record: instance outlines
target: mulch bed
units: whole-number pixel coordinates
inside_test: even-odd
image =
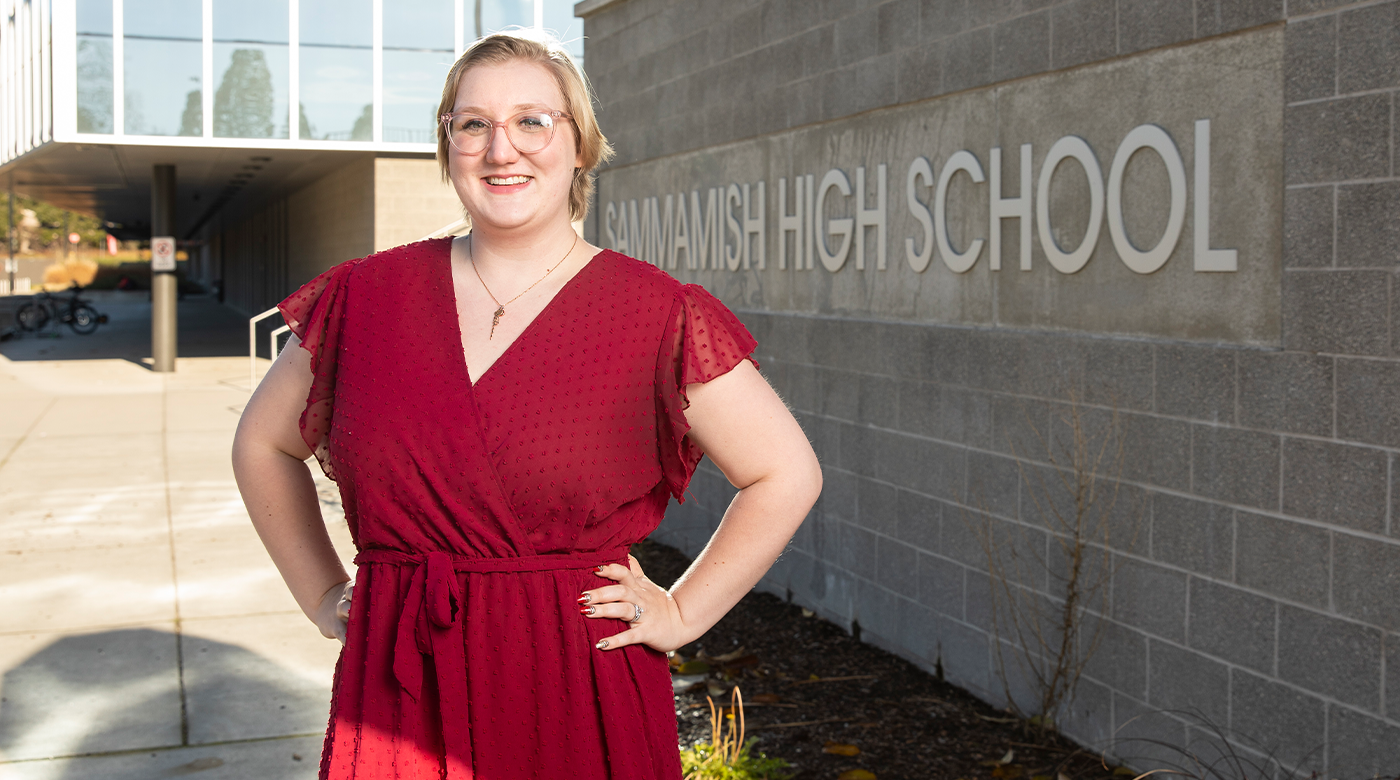
[[[682,747],[711,739],[711,722],[707,695],[714,693],[715,704],[729,704],[729,686],[740,684],[748,733],[759,738],[758,751],[790,761],[796,780],[834,780],[844,772],[863,768],[881,780],[925,778],[1012,780],[1065,776],[1071,780],[1111,777],[1097,755],[1055,735],[1043,740],[1036,730],[889,653],[859,641],[840,628],[774,596],[752,592],[703,637],[677,652],[685,660],[722,657],[728,661],[714,661],[706,679],[676,694],[676,711]],[[691,562],[674,549],[648,540],[632,549],[650,579],[668,587]],[[847,756],[825,752],[829,744],[858,747],[859,755]]]

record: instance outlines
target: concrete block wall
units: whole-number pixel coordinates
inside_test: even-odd
[[[595,0],[579,5],[587,20],[589,73],[600,96],[600,120],[620,152],[615,167],[977,87],[1266,25],[1285,27],[1285,160],[1282,350],[995,328],[972,328],[748,310],[738,313],[756,335],[765,373],[794,409],[824,462],[824,497],[763,586],[810,608],[992,700],[1005,700],[995,669],[986,562],[964,519],[984,515],[1030,535],[1040,526],[1019,468],[1045,468],[1024,421],[1049,428],[1075,390],[1090,417],[1118,408],[1128,435],[1122,499],[1142,508],[1139,534],[1115,547],[1104,640],[1061,723],[1069,734],[1096,746],[1142,732],[1183,745],[1205,737],[1195,721],[1148,713],[1186,708],[1274,753],[1281,771],[1359,777],[1400,772],[1400,351],[1400,187],[1394,150],[1400,71],[1400,3],[1305,0],[897,0],[839,3],[788,0]],[[693,484],[694,500],[673,508],[658,535],[694,553],[712,530],[733,491],[707,462]]]
[[[374,179],[374,250],[379,251],[415,241],[461,219],[463,215],[463,207],[451,184],[441,181],[437,161],[432,159],[380,157],[375,160]]]

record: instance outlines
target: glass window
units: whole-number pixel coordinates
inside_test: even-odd
[[[371,141],[372,137],[372,49],[373,21],[371,0],[300,0],[300,138],[307,139]]]
[[[383,141],[390,142],[435,143],[436,111],[446,76],[454,60],[453,0],[383,0]]]
[[[109,134],[113,132],[113,53],[112,30],[113,13],[111,0],[77,0],[76,7],[77,42],[76,47],[77,131],[84,133],[102,133]]]
[[[584,43],[583,30],[584,20],[574,16],[574,0],[543,0],[543,27],[558,37],[564,44],[567,51],[581,67],[583,63]]]
[[[483,35],[511,27],[529,27],[534,25],[534,0],[464,0],[466,5],[466,40],[470,42]]]
[[[202,33],[201,4],[187,0],[124,0],[125,132],[130,134],[202,136],[203,121],[201,80],[202,70]]]
[[[289,138],[289,8],[287,0],[213,0],[213,53],[215,81],[213,132],[217,137]]]

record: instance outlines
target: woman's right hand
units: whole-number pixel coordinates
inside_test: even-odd
[[[337,639],[344,645],[346,640],[348,621],[354,586],[353,581],[346,580],[333,586],[322,596],[316,610],[315,623],[324,637]]]

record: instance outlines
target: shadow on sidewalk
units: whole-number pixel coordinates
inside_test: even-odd
[[[177,655],[180,638],[171,632],[149,629],[128,629],[59,638],[5,673],[0,704],[0,752],[5,760],[117,753],[323,732],[329,702],[298,674],[241,647],[190,636],[184,638],[184,659]],[[61,777],[89,777],[90,766],[74,761]]]
[[[108,314],[109,320],[90,335],[77,335],[66,325],[52,322],[39,333],[20,333],[0,344],[0,354],[12,361],[55,360],[122,359],[147,367],[151,352],[151,306],[145,291],[120,292],[101,291],[81,294],[101,313]],[[178,357],[235,357],[248,355],[247,317],[210,296],[190,296],[178,302]],[[22,304],[27,297],[0,298],[0,308],[12,309]],[[266,343],[260,345],[264,352],[267,348]]]

